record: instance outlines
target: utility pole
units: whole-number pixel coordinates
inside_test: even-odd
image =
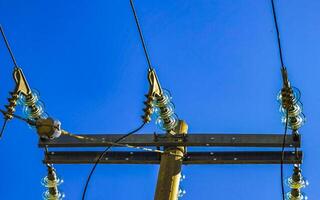
[[[178,200],[179,187],[181,175],[181,170],[183,158],[186,150],[184,146],[177,146],[175,147],[165,147],[165,153],[161,155],[160,167],[158,177],[157,188],[156,186],[155,200]],[[178,134],[184,135],[187,134],[188,126],[185,121],[180,120],[176,131],[167,133],[168,138],[173,135]],[[169,154],[176,154],[174,156]]]
[[[48,190],[44,193],[44,199],[50,200],[54,199],[61,200],[64,196],[57,188],[62,182],[57,176],[52,164],[95,164],[89,176],[89,180],[97,164],[160,164],[155,196],[154,200],[177,200],[179,196],[179,187],[181,175],[182,164],[281,164],[281,172],[283,172],[283,164],[294,164],[294,170],[292,175],[288,180],[288,184],[291,189],[289,193],[285,194],[283,184],[283,177],[281,177],[283,199],[296,200],[307,200],[301,189],[309,185],[302,175],[300,166],[304,155],[299,149],[301,145],[301,136],[298,131],[304,123],[304,116],[300,99],[300,92],[290,84],[286,68],[283,63],[282,58],[280,39],[273,1],[272,2],[273,13],[276,26],[282,67],[283,87],[278,96],[280,104],[280,110],[283,115],[282,120],[285,125],[285,134],[204,134],[200,133],[194,134],[188,133],[188,126],[186,122],[178,118],[174,111],[174,106],[171,102],[170,93],[162,89],[154,69],[151,64],[132,0],[130,2],[148,63],[148,80],[150,85],[144,110],[143,123],[141,127],[127,134],[87,134],[81,135],[73,134],[61,129],[61,123],[47,116],[37,93],[30,89],[21,69],[17,65],[3,31],[0,25],[0,30],[15,65],[13,75],[16,86],[9,99],[6,111],[0,110],[5,120],[0,133],[0,138],[9,119],[16,118],[22,120],[36,128],[37,132],[40,137],[39,147],[45,149],[45,155],[44,162],[48,169],[48,176],[44,177],[43,184]],[[187,152],[187,146],[208,147],[253,147],[263,149],[263,151],[209,151]],[[157,117],[156,122],[162,130],[166,131],[166,134],[147,134],[131,135],[151,121],[153,112]],[[27,115],[25,119],[14,114],[19,97]],[[120,151],[106,152],[112,147],[126,147],[144,151]],[[106,151],[92,151],[92,147],[106,147]],[[265,151],[266,148],[281,147],[282,151]],[[292,129],[292,134],[287,134],[287,128]],[[48,147],[53,147],[57,149],[49,152]],[[81,147],[81,150],[71,149]],[[285,148],[292,148],[287,152]],[[85,150],[88,147],[90,151]]]

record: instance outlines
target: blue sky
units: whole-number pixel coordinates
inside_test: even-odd
[[[205,0],[191,1],[175,0],[149,1],[135,0],[136,6],[151,58],[163,87],[171,91],[178,115],[189,123],[189,133],[282,133],[284,128],[280,121],[276,96],[281,87],[280,65],[270,0]],[[129,0],[113,1],[37,1],[1,0],[0,5],[0,19],[19,64],[23,69],[31,87],[38,90],[49,114],[61,121],[64,129],[77,133],[125,133],[139,126],[143,107],[144,95],[148,90],[147,65],[130,8]],[[291,83],[302,91],[302,100],[308,121],[301,131],[304,156],[303,173],[311,184],[305,191],[311,200],[319,197],[320,174],[318,170],[320,152],[318,136],[320,114],[318,86],[318,79],[320,72],[320,44],[319,11],[320,2],[315,0],[276,0],[285,63],[288,69]],[[182,167],[186,177],[183,186],[187,193],[184,199],[189,200],[215,199],[219,200],[252,199],[267,200],[281,198],[280,181],[280,165],[192,165]],[[0,195],[1,199],[40,199],[43,191],[40,181],[47,173],[42,161],[44,152],[37,147],[38,139],[36,134],[23,123],[13,119],[8,125],[3,138],[0,142]],[[157,165],[99,165],[87,192],[87,199],[126,199],[145,200],[153,199],[158,169]],[[56,165],[58,173],[65,181],[61,188],[70,200],[79,200],[91,165]],[[2,41],[0,47],[0,106],[5,105],[8,92],[14,88],[12,77],[12,63]],[[160,131],[151,122],[142,132]],[[285,166],[285,175],[290,176],[292,166]]]

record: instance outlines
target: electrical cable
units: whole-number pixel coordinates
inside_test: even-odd
[[[279,53],[281,65],[282,68],[285,68],[284,62],[283,60],[282,47],[281,43],[280,34],[278,26],[277,14],[276,13],[274,2],[274,0],[271,0],[272,8],[273,17],[276,31],[277,37],[277,41]]]
[[[147,60],[149,70],[153,69],[152,68],[151,62],[149,56],[146,46],[144,38],[142,32],[138,18],[136,12],[134,5],[133,0],[130,0],[130,2],[131,8],[133,13],[137,28],[138,28],[138,30],[141,42],[144,50],[145,56]]]
[[[157,150],[148,149],[143,147],[139,147],[128,145],[122,145],[117,143],[120,142],[120,141],[137,132],[142,129],[145,125],[147,123],[144,123],[136,129],[122,136],[113,142],[106,142],[107,144],[111,144],[111,146],[107,147],[100,155],[96,161],[92,169],[91,170],[86,182],[82,197],[82,200],[84,200],[87,189],[88,186],[92,176],[97,166],[101,160],[105,155],[108,151],[110,149],[114,146],[121,146],[130,148],[134,148],[146,151],[151,151],[160,153],[164,153],[163,151]],[[17,115],[12,115],[15,116],[13,117],[26,122],[29,124],[34,125],[34,122],[32,121]],[[45,156],[48,157],[48,148],[49,147],[45,146]],[[64,131],[65,133],[66,134],[72,136],[76,136],[78,135],[71,134]],[[5,115],[6,112],[2,110],[0,110],[1,113]],[[79,136],[75,138],[78,138],[83,136]]]
[[[124,147],[129,148],[136,149],[149,152],[154,152],[163,154],[167,154],[175,156],[180,156],[180,155],[172,153],[173,152],[166,152],[162,150],[148,148],[140,146],[135,146],[127,144],[122,144],[114,142],[104,141],[103,139],[103,143],[112,146]],[[88,140],[98,142],[102,141],[98,139],[86,136],[78,135],[70,133],[64,130],[61,130],[61,134],[63,135],[67,135],[74,138],[81,140]]]
[[[25,118],[21,116],[14,114],[12,115],[13,117],[26,122],[31,125],[34,125],[34,121],[27,118]],[[0,109],[0,112],[4,115],[8,112],[5,111]]]
[[[288,114],[288,110],[286,110],[286,117],[285,128],[283,136],[283,141],[281,155],[280,171],[281,185],[282,200],[285,200],[284,181],[284,174],[283,170],[284,156],[285,147],[286,139],[287,134],[289,117]],[[273,17],[276,31],[279,54],[281,66],[282,69],[286,68],[284,64],[283,57],[281,42],[279,29],[278,24],[277,16],[275,8],[274,0],[271,0],[272,10]]]
[[[9,120],[5,119],[3,124],[2,127],[0,134],[0,139],[1,139],[5,128],[8,121]]]
[[[34,125],[35,122],[31,120],[20,116],[15,114],[12,114],[13,117],[26,122],[31,125]],[[9,120],[5,120],[0,133],[0,140],[1,138],[3,133],[6,126],[6,124],[8,121]],[[0,109],[0,111],[4,116],[8,113],[6,111]]]
[[[4,41],[11,57],[14,64],[14,67],[17,68],[18,68],[18,66],[15,58],[13,53],[11,49],[8,41],[1,25],[0,26],[0,31],[2,35]]]
[[[88,185],[95,170],[97,166],[100,161],[112,146],[110,146],[106,148],[103,152],[104,153],[101,153],[91,170],[91,172],[90,172],[85,185],[82,196],[82,200],[86,199],[85,198],[86,193],[88,186]],[[134,130],[123,136],[117,139],[114,143],[117,143],[129,136],[137,132],[142,129],[145,125],[147,123],[143,123],[143,124]]]
[[[284,175],[283,170],[284,172],[283,168],[284,158],[285,146],[287,133],[288,127],[289,116],[288,115],[288,110],[286,113],[286,114],[285,131],[284,129],[283,140],[281,154],[281,159],[280,168],[281,176],[280,174],[281,180],[281,188],[282,196],[282,200],[285,200],[285,196],[284,183]]]
[[[7,50],[8,50],[12,60],[14,64],[14,69],[17,69],[18,67],[16,60],[10,46],[3,29],[1,23],[0,26],[0,31],[3,39],[7,48]],[[6,126],[9,119],[6,116],[5,119],[1,129],[0,135],[0,139],[1,139]]]
[[[180,156],[180,155],[170,152],[166,152],[162,150],[157,149],[153,149],[140,146],[135,146],[126,144],[122,144],[114,142],[103,141],[104,144],[107,144],[111,146],[125,147],[128,148],[136,149],[148,152],[153,152],[157,153],[166,154],[174,156]],[[92,141],[99,142],[99,140],[95,138],[70,133],[64,130],[61,130],[61,134],[64,135],[65,135],[81,140],[88,140]],[[15,114],[14,113],[13,117],[20,120],[25,122],[32,126],[35,126],[35,122],[33,121]],[[0,111],[4,116],[6,113],[6,112],[0,109]],[[45,147],[45,149],[48,154],[47,144]],[[43,126],[52,126],[50,125],[40,125]],[[57,128],[56,126],[55,128]]]

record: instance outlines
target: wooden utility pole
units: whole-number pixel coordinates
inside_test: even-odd
[[[181,169],[184,155],[185,151],[185,147],[181,146],[174,147],[165,147],[165,153],[161,155],[160,167],[158,176],[158,180],[155,195],[155,200],[177,200],[178,198],[179,187],[181,175]],[[187,134],[188,126],[185,121],[180,120],[177,130],[172,133],[167,133],[167,136],[171,136],[177,134],[183,134],[181,135]]]

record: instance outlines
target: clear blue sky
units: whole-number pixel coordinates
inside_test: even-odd
[[[281,86],[280,66],[270,0],[200,0],[194,1],[174,0],[148,1],[136,0],[136,7],[145,36],[152,61],[157,70],[162,86],[171,90],[178,115],[189,123],[189,132],[264,133],[282,133],[284,128],[280,121],[276,96]],[[1,0],[0,5],[0,21],[5,29],[18,62],[23,69],[32,88],[38,89],[49,113],[60,120],[64,128],[75,133],[126,133],[139,125],[145,93],[148,89],[146,63],[128,0],[114,1],[96,0],[92,1],[37,1]],[[320,2],[316,0],[276,0],[284,52],[284,58],[292,84],[301,90],[307,122],[301,131],[305,154],[303,172],[311,184],[305,191],[311,199],[315,200],[320,197],[319,149],[320,110],[319,103],[320,47],[319,8]],[[280,165],[195,165],[182,167],[187,178],[183,184],[187,192],[185,200],[239,200],[261,200],[280,199]],[[44,152],[37,147],[38,139],[36,134],[23,123],[14,120],[9,123],[0,145],[0,199],[40,199],[43,191],[40,181],[47,173],[42,161]],[[158,169],[157,165],[99,165],[87,193],[88,200],[116,199],[153,200]],[[91,165],[56,165],[58,173],[65,181],[61,188],[69,200],[79,200]],[[13,89],[12,63],[2,41],[0,47],[0,104],[3,109],[9,91]],[[159,129],[152,122],[142,131],[148,133]],[[292,166],[285,166],[285,175],[290,176]]]

